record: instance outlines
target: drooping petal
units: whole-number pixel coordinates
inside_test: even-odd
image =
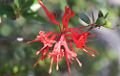
[[[72,39],[73,41],[76,45],[77,47],[78,43],[78,36],[76,35],[79,35],[73,32],[72,33]]]
[[[94,56],[96,55],[94,53],[90,52],[87,50],[83,48],[82,49],[82,50],[91,56],[95,57]]]
[[[71,73],[70,64],[68,57],[68,55],[69,54],[65,53],[66,62],[68,70],[69,75]]]
[[[40,52],[41,54],[41,51],[45,50],[47,46],[48,47],[49,46],[45,45],[41,48],[41,49],[36,52],[36,54],[37,56]]]
[[[33,40],[26,43],[28,43],[41,42],[45,41],[43,40],[45,37],[44,31],[40,31],[39,34],[40,35],[36,35],[38,36]]]
[[[64,28],[68,28],[68,23],[71,17],[72,17],[76,14],[67,6],[65,8],[65,12],[62,18],[62,23]]]
[[[81,34],[77,34],[77,38],[76,35],[76,34],[72,32],[73,36],[72,38],[76,45],[76,47],[81,48],[83,48],[85,45],[88,37],[90,33],[89,32],[85,32]]]
[[[86,46],[83,47],[88,50],[94,54],[98,54],[96,55],[100,54],[96,51]]]
[[[41,54],[41,56],[39,60],[32,66],[35,67],[39,62],[39,61],[43,60],[42,61],[46,58],[47,51],[48,53],[49,47],[48,46],[44,46],[44,47],[37,51],[36,54],[36,55]]]
[[[42,2],[41,0],[38,0],[39,3],[45,12],[48,17],[52,23],[59,26],[60,24],[55,18],[54,14],[48,11],[48,10]]]
[[[77,57],[75,59],[78,63],[81,68],[82,66],[82,64]]]
[[[86,44],[86,40],[87,42],[88,37],[90,34],[90,32],[85,32],[79,35],[78,36],[80,37],[76,37],[77,33],[76,35],[74,31],[74,34],[72,31],[73,36],[72,37],[73,40],[76,45],[77,48],[79,48],[91,56],[93,56],[94,57],[96,53],[97,55],[97,52],[93,50],[92,49],[87,47]]]
[[[61,44],[64,48],[64,50],[66,61],[67,66],[69,74],[71,72],[70,67],[71,60],[75,60],[73,59],[77,57],[77,54],[73,51],[70,50],[66,41],[66,40],[64,33],[61,37],[60,42],[61,40]]]
[[[53,61],[53,57],[51,60],[49,71],[49,73],[50,75],[52,71]]]

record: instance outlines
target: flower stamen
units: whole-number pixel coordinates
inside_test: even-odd
[[[49,73],[50,75],[52,71],[53,61],[53,57],[51,60],[49,71]]]

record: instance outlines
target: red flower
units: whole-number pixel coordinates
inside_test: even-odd
[[[54,15],[48,11],[44,4],[43,4],[41,0],[38,0],[39,3],[45,12],[48,17],[51,21],[52,22],[57,25],[58,25],[60,29],[60,33],[49,32],[45,34],[43,31],[40,31],[39,34],[35,40],[29,42],[42,42],[44,44],[43,48],[42,48],[36,52],[36,55],[41,54],[42,54],[42,55],[38,61],[36,62],[35,67],[36,65],[39,61],[40,60],[44,60],[48,54],[48,58],[51,58],[51,62],[49,72],[50,73],[52,72],[52,68],[53,62],[56,62],[56,70],[60,69],[59,68],[58,63],[63,60],[62,59],[65,55],[66,61],[66,63],[68,68],[69,74],[70,72],[70,65],[72,62],[72,60],[76,60],[81,67],[82,65],[80,61],[79,61],[77,57],[77,53],[75,52],[73,46],[71,45],[75,44],[77,48],[81,49],[82,50],[88,54],[92,56],[95,56],[96,52],[97,51],[95,51],[90,48],[89,49],[86,45],[86,42],[88,38],[91,34],[92,33],[80,30],[83,28],[69,28],[68,25],[69,19],[75,15],[73,11],[67,6],[65,8],[65,12],[62,18],[62,24],[60,27],[60,23],[56,20]],[[52,52],[49,52],[50,47],[51,48],[53,49]]]

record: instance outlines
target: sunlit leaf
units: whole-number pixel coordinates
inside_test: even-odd
[[[104,26],[104,27],[108,28],[112,28],[112,23],[110,21],[106,20]]]
[[[41,6],[37,3],[35,3],[29,8],[34,12],[38,11],[38,10]]]
[[[3,25],[0,29],[0,31],[1,35],[5,36],[9,36],[12,32],[12,28],[11,27],[7,25]]]
[[[19,70],[18,66],[16,64],[13,68],[13,73],[17,73]]]
[[[108,13],[107,9],[101,9],[98,13],[98,18],[102,17],[106,18],[108,14]]]

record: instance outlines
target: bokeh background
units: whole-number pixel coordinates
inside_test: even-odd
[[[34,67],[33,69],[33,65],[38,59],[40,57],[35,55],[36,50],[37,50],[43,46],[41,43],[27,44],[26,42],[34,39],[37,35],[40,30],[49,31],[58,31],[58,28],[51,23],[46,16],[44,11],[41,8],[37,2],[37,0],[0,0],[0,76],[67,76],[67,69],[66,65],[65,60],[59,63],[60,67],[60,70],[58,71],[55,70],[55,67],[53,67],[53,71],[52,74],[48,74],[49,67],[50,63],[50,59],[46,59],[44,62],[40,61],[38,66]],[[99,29],[94,29],[93,32],[97,35],[96,38],[95,38],[88,40],[87,45],[92,48],[99,52],[99,55],[94,58],[91,57],[84,53],[78,51],[78,56],[79,60],[83,63],[83,67],[79,67],[77,63],[73,61],[71,68],[72,72],[72,76],[120,76],[120,0],[66,0],[43,0],[44,3],[50,11],[51,11],[56,15],[58,20],[61,22],[61,16],[63,15],[65,6],[68,5],[76,12],[76,16],[70,20],[70,21],[69,25],[72,26],[77,27],[81,26],[79,20],[80,16],[85,16],[83,15],[79,15],[85,13],[89,15],[92,11],[94,13],[95,17],[96,18],[97,18],[97,14],[100,9],[104,10],[109,12],[107,19],[112,22],[112,29],[107,29],[109,28],[102,27]]]

